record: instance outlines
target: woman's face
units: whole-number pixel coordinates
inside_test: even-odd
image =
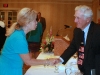
[[[32,25],[31,26],[32,30],[35,30],[37,26],[37,21],[35,19],[33,22],[32,20]]]
[[[36,29],[37,25],[37,21],[35,20],[34,20],[27,25],[28,26],[28,30],[31,31]]]

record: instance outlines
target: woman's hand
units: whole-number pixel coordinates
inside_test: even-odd
[[[62,61],[58,58],[51,58],[46,61],[48,61],[48,65],[55,65],[61,62]]]
[[[16,27],[16,23],[13,23],[11,27],[6,29],[6,33],[5,36],[10,36],[14,31]]]

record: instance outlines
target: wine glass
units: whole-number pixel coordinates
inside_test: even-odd
[[[44,64],[44,68],[45,68],[50,65],[46,64],[48,63]],[[49,58],[46,58],[47,61]]]
[[[58,73],[59,73],[59,64],[56,64],[55,67],[55,71],[53,72]]]
[[[65,69],[65,73],[66,75],[70,75],[71,73],[72,72],[70,67],[66,67]]]

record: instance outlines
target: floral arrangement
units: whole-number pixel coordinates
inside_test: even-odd
[[[40,51],[45,52],[53,52],[54,46],[54,36],[52,34],[52,26],[49,31],[48,33],[47,31],[47,35],[45,39],[41,45]]]

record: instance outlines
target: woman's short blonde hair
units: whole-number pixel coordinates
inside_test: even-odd
[[[6,34],[4,35],[8,36],[11,35],[14,31],[16,29],[20,29],[20,27],[22,27],[35,20],[36,20],[37,16],[37,12],[30,8],[24,8],[20,10],[17,16],[17,22],[12,24],[11,27],[6,29]]]
[[[20,10],[17,16],[17,23],[21,26],[25,25],[33,21],[34,20],[36,20],[37,14],[37,12],[30,8],[24,8]]]

